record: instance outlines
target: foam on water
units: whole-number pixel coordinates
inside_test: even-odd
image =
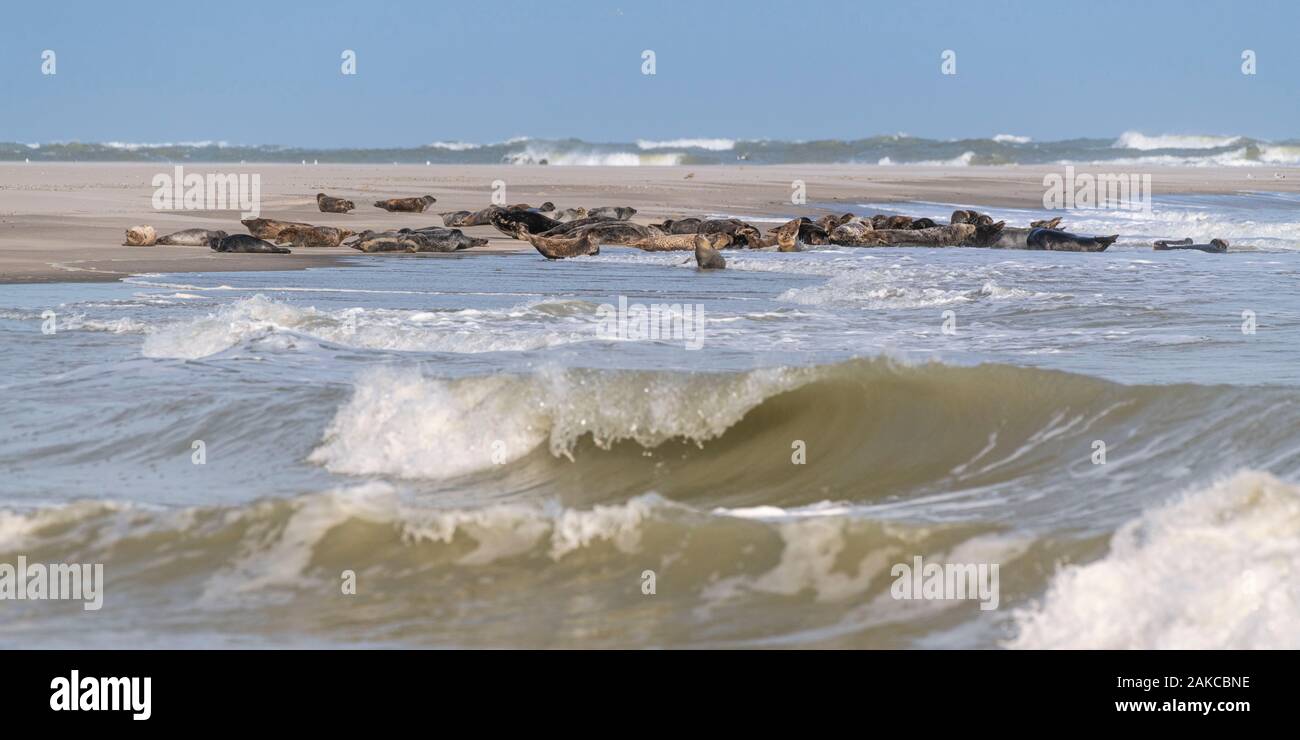
[[[1043,603],[1016,613],[1018,633],[1009,646],[1018,648],[1121,649],[1221,649],[1300,648],[1300,498],[1300,488],[1263,473],[1244,472],[1215,485],[1153,509],[1116,531],[1107,556],[1093,563],[1066,567],[1054,576]]]

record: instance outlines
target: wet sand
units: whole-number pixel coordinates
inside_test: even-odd
[[[441,225],[440,212],[478,209],[490,204],[494,181],[505,182],[508,203],[553,201],[559,208],[628,204],[640,210],[634,220],[643,223],[670,217],[728,214],[750,217],[789,217],[845,210],[864,202],[933,201],[975,206],[1042,207],[1044,173],[1064,171],[1062,166],[958,167],[839,165],[613,167],[348,165],[186,164],[186,173],[257,173],[261,180],[261,216],[362,230]],[[122,247],[125,228],[150,223],[162,234],[198,227],[244,233],[238,211],[154,210],[152,177],[173,171],[174,164],[44,164],[0,163],[0,282],[110,281],[141,273],[302,269],[341,265],[357,259],[401,259],[400,255],[363,255],[351,249],[296,249],[291,255],[219,254],[203,247]],[[1250,191],[1300,192],[1300,177],[1277,179],[1270,168],[1148,168],[1156,195]],[[439,200],[426,214],[389,213],[370,205],[375,199],[432,194]],[[490,239],[488,246],[457,254],[502,253],[529,248],[487,226],[467,228],[467,234]],[[349,198],[359,205],[351,214],[319,213],[314,198],[316,192]],[[805,183],[806,205],[791,204],[794,181]],[[1110,171],[1105,167],[1078,166],[1078,173]]]

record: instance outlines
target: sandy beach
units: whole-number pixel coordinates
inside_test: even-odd
[[[478,209],[490,203],[493,181],[506,182],[507,201],[537,204],[549,200],[560,206],[632,205],[640,211],[634,220],[642,223],[669,217],[723,213],[751,217],[816,216],[842,204],[924,201],[995,207],[1041,207],[1044,174],[1062,171],[1060,166],[977,167],[830,165],[626,167],[343,165],[191,165],[186,172],[260,174],[262,195],[261,216],[362,230],[441,225],[437,212]],[[342,258],[360,256],[352,249],[299,249],[290,255],[216,254],[203,247],[122,247],[124,229],[150,223],[161,233],[199,227],[243,233],[237,211],[154,210],[152,177],[172,171],[172,164],[0,163],[0,282],[109,281],[139,273],[301,269],[346,264]],[[1278,178],[1270,168],[1173,168],[1150,168],[1155,195],[1253,191],[1300,192],[1300,178]],[[427,194],[439,198],[429,214],[388,213],[369,205],[372,199]],[[490,243],[469,253],[515,252],[524,245],[486,226],[467,229],[469,235],[488,238]],[[355,200],[359,207],[350,214],[319,213],[313,195],[321,191]],[[807,205],[791,205],[792,182],[806,183]],[[1106,167],[1078,166],[1077,172],[1106,171]]]

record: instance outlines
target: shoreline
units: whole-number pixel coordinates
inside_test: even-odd
[[[641,223],[692,215],[726,214],[744,218],[812,217],[869,202],[881,203],[923,201],[1006,208],[1041,208],[1044,174],[1062,172],[1065,166],[769,165],[596,166],[281,164],[179,163],[193,172],[258,173],[261,181],[261,216],[362,230],[441,225],[440,212],[479,209],[490,203],[494,182],[505,182],[507,202],[554,202],[557,207],[631,205],[639,210],[633,220]],[[298,249],[291,255],[220,254],[201,247],[122,247],[125,228],[150,223],[161,233],[197,227],[244,233],[237,211],[159,211],[152,209],[153,175],[172,172],[177,163],[0,163],[0,188],[4,205],[0,215],[0,283],[110,282],[145,273],[272,271],[349,266],[347,258],[366,256],[350,248]],[[1300,176],[1277,179],[1274,172],[1297,172],[1280,167],[1149,167],[1154,195],[1217,194],[1256,191],[1300,193]],[[425,214],[389,213],[369,206],[370,199],[411,196],[432,193],[439,201]],[[526,252],[531,247],[484,226],[464,229],[468,235],[488,238],[490,244],[454,255]],[[316,191],[353,199],[359,207],[350,214],[319,213],[314,200]],[[794,181],[805,183],[807,205],[790,204]],[[1108,172],[1106,165],[1074,165],[1079,174]]]

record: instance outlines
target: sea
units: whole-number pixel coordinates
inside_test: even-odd
[[[1104,254],[966,249],[819,247],[800,253],[727,250],[725,271],[698,271],[691,255],[605,247],[599,255],[549,263],[537,254],[356,255],[344,266],[296,271],[134,275],[118,283],[0,285],[0,562],[103,564],[103,607],[87,612],[80,600],[10,600],[0,606],[3,647],[1054,648],[1300,648],[1300,200],[1261,188],[1257,193],[1155,197],[1151,211],[1057,211],[1071,231],[1122,235]],[[835,209],[943,218],[966,203],[838,203]],[[693,157],[774,156],[759,142],[661,147]],[[1153,238],[1229,239],[1230,253],[1153,252]],[[952,591],[965,567],[992,577],[978,593]],[[905,142],[845,145],[900,161]],[[992,216],[1018,225],[1049,213],[994,208]],[[1213,157],[1259,144],[1236,142],[1192,149]],[[987,150],[1031,151],[1033,143],[980,144]],[[774,212],[757,221],[770,226],[794,214]]]

